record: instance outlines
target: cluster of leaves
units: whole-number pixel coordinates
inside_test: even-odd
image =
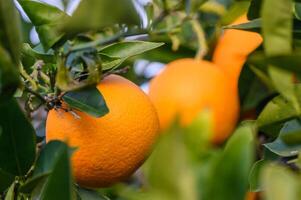
[[[136,199],[216,199],[244,199],[247,191],[262,192],[264,199],[270,200],[285,199],[291,200],[300,199],[300,163],[299,154],[301,147],[301,107],[300,72],[299,65],[301,4],[299,0],[262,0],[243,1],[221,0],[155,0],[144,7],[147,17],[147,25],[143,25],[132,1],[126,0],[82,0],[72,16],[53,6],[34,0],[21,0],[17,2],[29,18],[39,36],[40,44],[36,46],[22,42],[21,22],[13,0],[0,0],[0,162],[0,187],[1,197],[8,199]],[[103,97],[95,86],[103,78],[112,73],[125,72],[125,65],[132,65],[137,58],[165,63],[183,57],[203,56],[210,59],[217,37],[221,31],[221,26],[228,24],[244,12],[248,12],[248,17],[251,21],[247,23],[228,27],[261,33],[265,43],[250,56],[241,76],[239,85],[242,110],[242,115],[254,110],[259,115],[256,121],[244,123],[239,127],[223,148],[210,145],[208,140],[210,133],[210,125],[207,114],[201,113],[200,117],[188,128],[180,128],[175,124],[161,139],[155,151],[142,168],[144,177],[134,178],[134,185],[119,185],[110,189],[93,191],[81,188],[73,183],[70,167],[70,157],[74,150],[58,140],[45,144],[37,140],[35,131],[17,101],[24,103],[28,116],[42,106],[48,109],[63,109],[76,115],[73,109],[80,110],[94,117],[100,117],[110,112]],[[128,38],[133,35],[135,40]]]

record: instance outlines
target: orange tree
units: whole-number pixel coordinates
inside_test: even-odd
[[[140,6],[129,0],[82,0],[72,16],[54,6],[35,0],[0,0],[0,198],[5,199],[132,199],[193,200],[197,199],[230,200],[256,199],[277,200],[299,200],[301,196],[300,157],[301,142],[300,59],[301,0],[254,0],[248,1],[220,0],[154,0]],[[148,82],[150,77],[142,73],[136,73],[131,66],[141,59],[169,64],[150,82],[150,99],[137,85],[119,75],[124,76],[139,85]],[[28,29],[33,26],[36,30],[41,43],[33,46],[28,39]],[[20,19],[20,9],[29,17],[30,23]],[[47,110],[47,123],[42,111]],[[68,5],[68,1],[63,1],[64,5]]]

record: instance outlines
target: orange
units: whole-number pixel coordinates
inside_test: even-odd
[[[257,193],[255,192],[247,192],[247,194],[245,198],[245,200],[256,200],[257,198]]]
[[[211,111],[213,118],[213,125],[214,133],[210,139],[215,143],[219,143],[225,140],[231,133],[235,127],[239,111],[239,104],[237,92],[233,91],[229,79],[223,71],[214,64],[207,61],[204,61],[192,59],[181,59],[172,62],[167,65],[162,72],[155,77],[150,83],[149,95],[157,110],[161,127],[164,131],[178,115],[180,121],[183,126],[190,124],[201,111],[208,109]]]
[[[240,73],[243,66],[246,60],[248,55],[258,47],[262,42],[262,37],[257,33],[247,31],[231,29],[227,29],[221,37],[220,37],[213,55],[213,62],[226,72],[231,78],[233,83],[233,87],[237,89],[237,85]],[[233,25],[237,24],[246,23],[248,22],[246,15],[243,15],[233,22]]]
[[[78,148],[72,157],[72,167],[76,181],[81,185],[87,187],[98,187],[107,186],[127,178],[142,164],[149,154],[156,139],[158,134],[159,124],[156,112],[151,102],[146,94],[137,86],[128,80],[116,75],[110,75],[103,80],[97,87],[104,97],[110,112],[105,116],[98,118],[92,117],[82,112],[75,111],[80,116],[80,120],[76,118],[70,113],[59,110],[52,110],[48,113],[46,128],[46,141],[55,140],[65,141],[71,146]]]

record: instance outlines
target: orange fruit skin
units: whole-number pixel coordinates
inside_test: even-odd
[[[128,80],[116,75],[110,75],[103,80],[97,87],[101,92],[105,100],[110,111],[107,115],[99,118],[95,118],[81,112],[75,112],[80,116],[80,120],[76,118],[70,113],[58,110],[51,110],[48,115],[46,126],[46,141],[55,140],[65,141],[71,146],[78,147],[72,157],[72,168],[76,180],[81,186],[94,188],[107,186],[127,178],[141,165],[150,153],[153,145],[158,135],[159,125],[158,118],[154,107],[146,94],[137,86]]]
[[[157,110],[159,117],[160,125],[163,130],[169,127],[178,115],[180,123],[184,126],[189,125],[201,111],[208,109],[211,111],[213,118],[213,125],[214,133],[211,138],[212,142],[219,143],[225,140],[232,132],[236,124],[239,111],[239,103],[237,93],[233,91],[228,78],[222,70],[212,63],[193,59],[181,59],[172,62],[167,65],[161,73],[151,80],[150,85],[149,95]]]
[[[220,38],[215,49],[212,60],[215,64],[225,71],[231,78],[233,83],[233,87],[237,89],[238,80],[242,68],[249,54],[257,48],[263,41],[261,36],[257,33],[246,31],[231,29],[227,29]],[[237,24],[246,23],[248,22],[246,15],[243,15],[237,19],[233,23],[233,25]]]
[[[247,192],[247,194],[245,200],[256,200],[257,198],[257,193],[255,192]]]

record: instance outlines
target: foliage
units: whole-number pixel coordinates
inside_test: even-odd
[[[147,24],[142,24],[142,20],[133,1],[125,0],[108,1],[104,0],[82,0],[72,16],[54,6],[35,0],[0,0],[0,198],[11,199],[156,199],[184,199],[243,200],[248,192],[261,192],[260,198],[268,200],[300,200],[300,173],[301,127],[300,123],[301,107],[300,71],[301,37],[301,0],[257,0],[245,1],[223,0],[154,0],[144,5]],[[35,113],[42,109],[63,109],[76,115],[75,110],[79,110],[95,117],[102,117],[110,111],[101,93],[96,88],[96,84],[110,74],[121,73],[139,84],[148,82],[149,77],[145,75],[137,75],[131,67],[140,59],[165,63],[184,57],[203,57],[210,61],[217,40],[222,33],[223,28],[259,32],[264,39],[264,43],[250,55],[240,77],[239,86],[242,118],[250,112],[256,113],[252,121],[242,121],[232,136],[224,145],[216,146],[209,143],[207,137],[210,133],[209,119],[204,111],[189,127],[184,128],[175,123],[160,139],[153,153],[136,175],[126,183],[121,183],[106,189],[93,190],[79,187],[73,180],[70,159],[74,150],[63,142],[53,141],[45,144],[44,137],[39,137]],[[35,27],[41,42],[37,45],[32,45],[28,39],[27,27]],[[242,24],[229,25],[236,17],[246,12],[250,22]],[[28,23],[21,19],[15,4],[19,4],[32,22]]]

